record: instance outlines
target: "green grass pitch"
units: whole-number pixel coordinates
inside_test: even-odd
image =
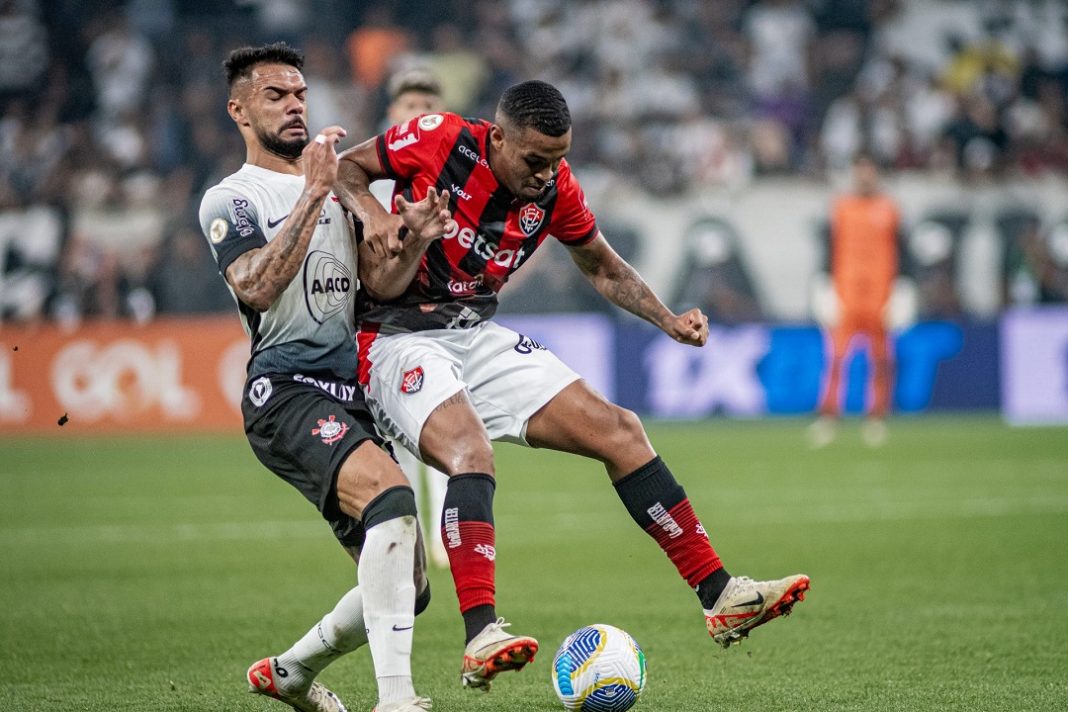
[[[834,447],[815,453],[804,448],[803,421],[652,424],[651,437],[686,489],[729,570],[763,579],[801,571],[812,576],[813,590],[792,616],[760,628],[743,644],[724,652],[708,638],[697,601],[653,542],[633,525],[598,465],[580,458],[507,446],[499,448],[496,512],[498,540],[498,609],[520,632],[540,638],[543,650],[526,671],[502,675],[489,695],[459,687],[462,628],[449,573],[433,570],[434,601],[417,622],[414,661],[417,688],[435,699],[435,710],[560,710],[549,681],[550,659],[565,634],[585,624],[605,621],[630,631],[647,652],[650,680],[637,712],[714,710],[1051,710],[1068,708],[1068,429],[1009,429],[993,418],[923,418],[893,420],[887,447],[867,451],[849,424]],[[242,674],[253,659],[278,652],[306,630],[353,582],[353,568],[314,509],[257,463],[241,437],[81,439],[68,429],[41,439],[0,439],[0,711],[40,710],[283,710],[281,704],[246,694]],[[321,675],[354,712],[372,709],[375,689],[369,654],[362,648]]]

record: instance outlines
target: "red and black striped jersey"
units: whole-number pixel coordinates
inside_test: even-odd
[[[570,245],[586,244],[597,235],[597,223],[565,159],[541,196],[535,202],[521,202],[499,183],[490,168],[489,122],[448,113],[424,115],[393,127],[377,138],[377,151],[385,172],[396,181],[395,191],[410,201],[423,200],[430,186],[451,193],[450,206],[457,228],[429,246],[410,286],[398,300],[377,304],[364,293],[356,315],[364,329],[389,333],[441,328],[463,328],[493,316],[497,306],[497,292],[548,236]]]

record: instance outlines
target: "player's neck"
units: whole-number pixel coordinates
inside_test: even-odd
[[[301,156],[294,159],[285,158],[273,153],[258,145],[249,145],[246,154],[246,163],[269,170],[281,173],[302,176],[303,171]]]

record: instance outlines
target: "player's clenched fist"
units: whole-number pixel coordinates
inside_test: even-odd
[[[331,126],[324,129],[311,141],[306,145],[302,152],[302,161],[306,184],[315,196],[322,196],[330,191],[337,178],[338,166],[338,158],[336,152],[336,146],[339,141],[346,136],[346,131],[338,126]]]
[[[709,333],[708,318],[696,307],[682,314],[673,316],[664,327],[664,331],[675,340],[681,343],[697,346],[702,346],[707,342]]]

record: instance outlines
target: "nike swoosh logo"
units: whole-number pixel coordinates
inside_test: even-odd
[[[751,601],[738,604],[731,607],[744,607],[758,605],[763,605],[765,598],[761,593],[757,592],[756,598]]]
[[[276,220],[267,219],[267,226],[269,229],[273,229],[289,217],[289,214],[287,214]]]
[[[402,627],[398,627],[395,623],[392,627],[392,630],[398,632],[407,631],[405,630],[410,630],[414,627],[412,626]]]

